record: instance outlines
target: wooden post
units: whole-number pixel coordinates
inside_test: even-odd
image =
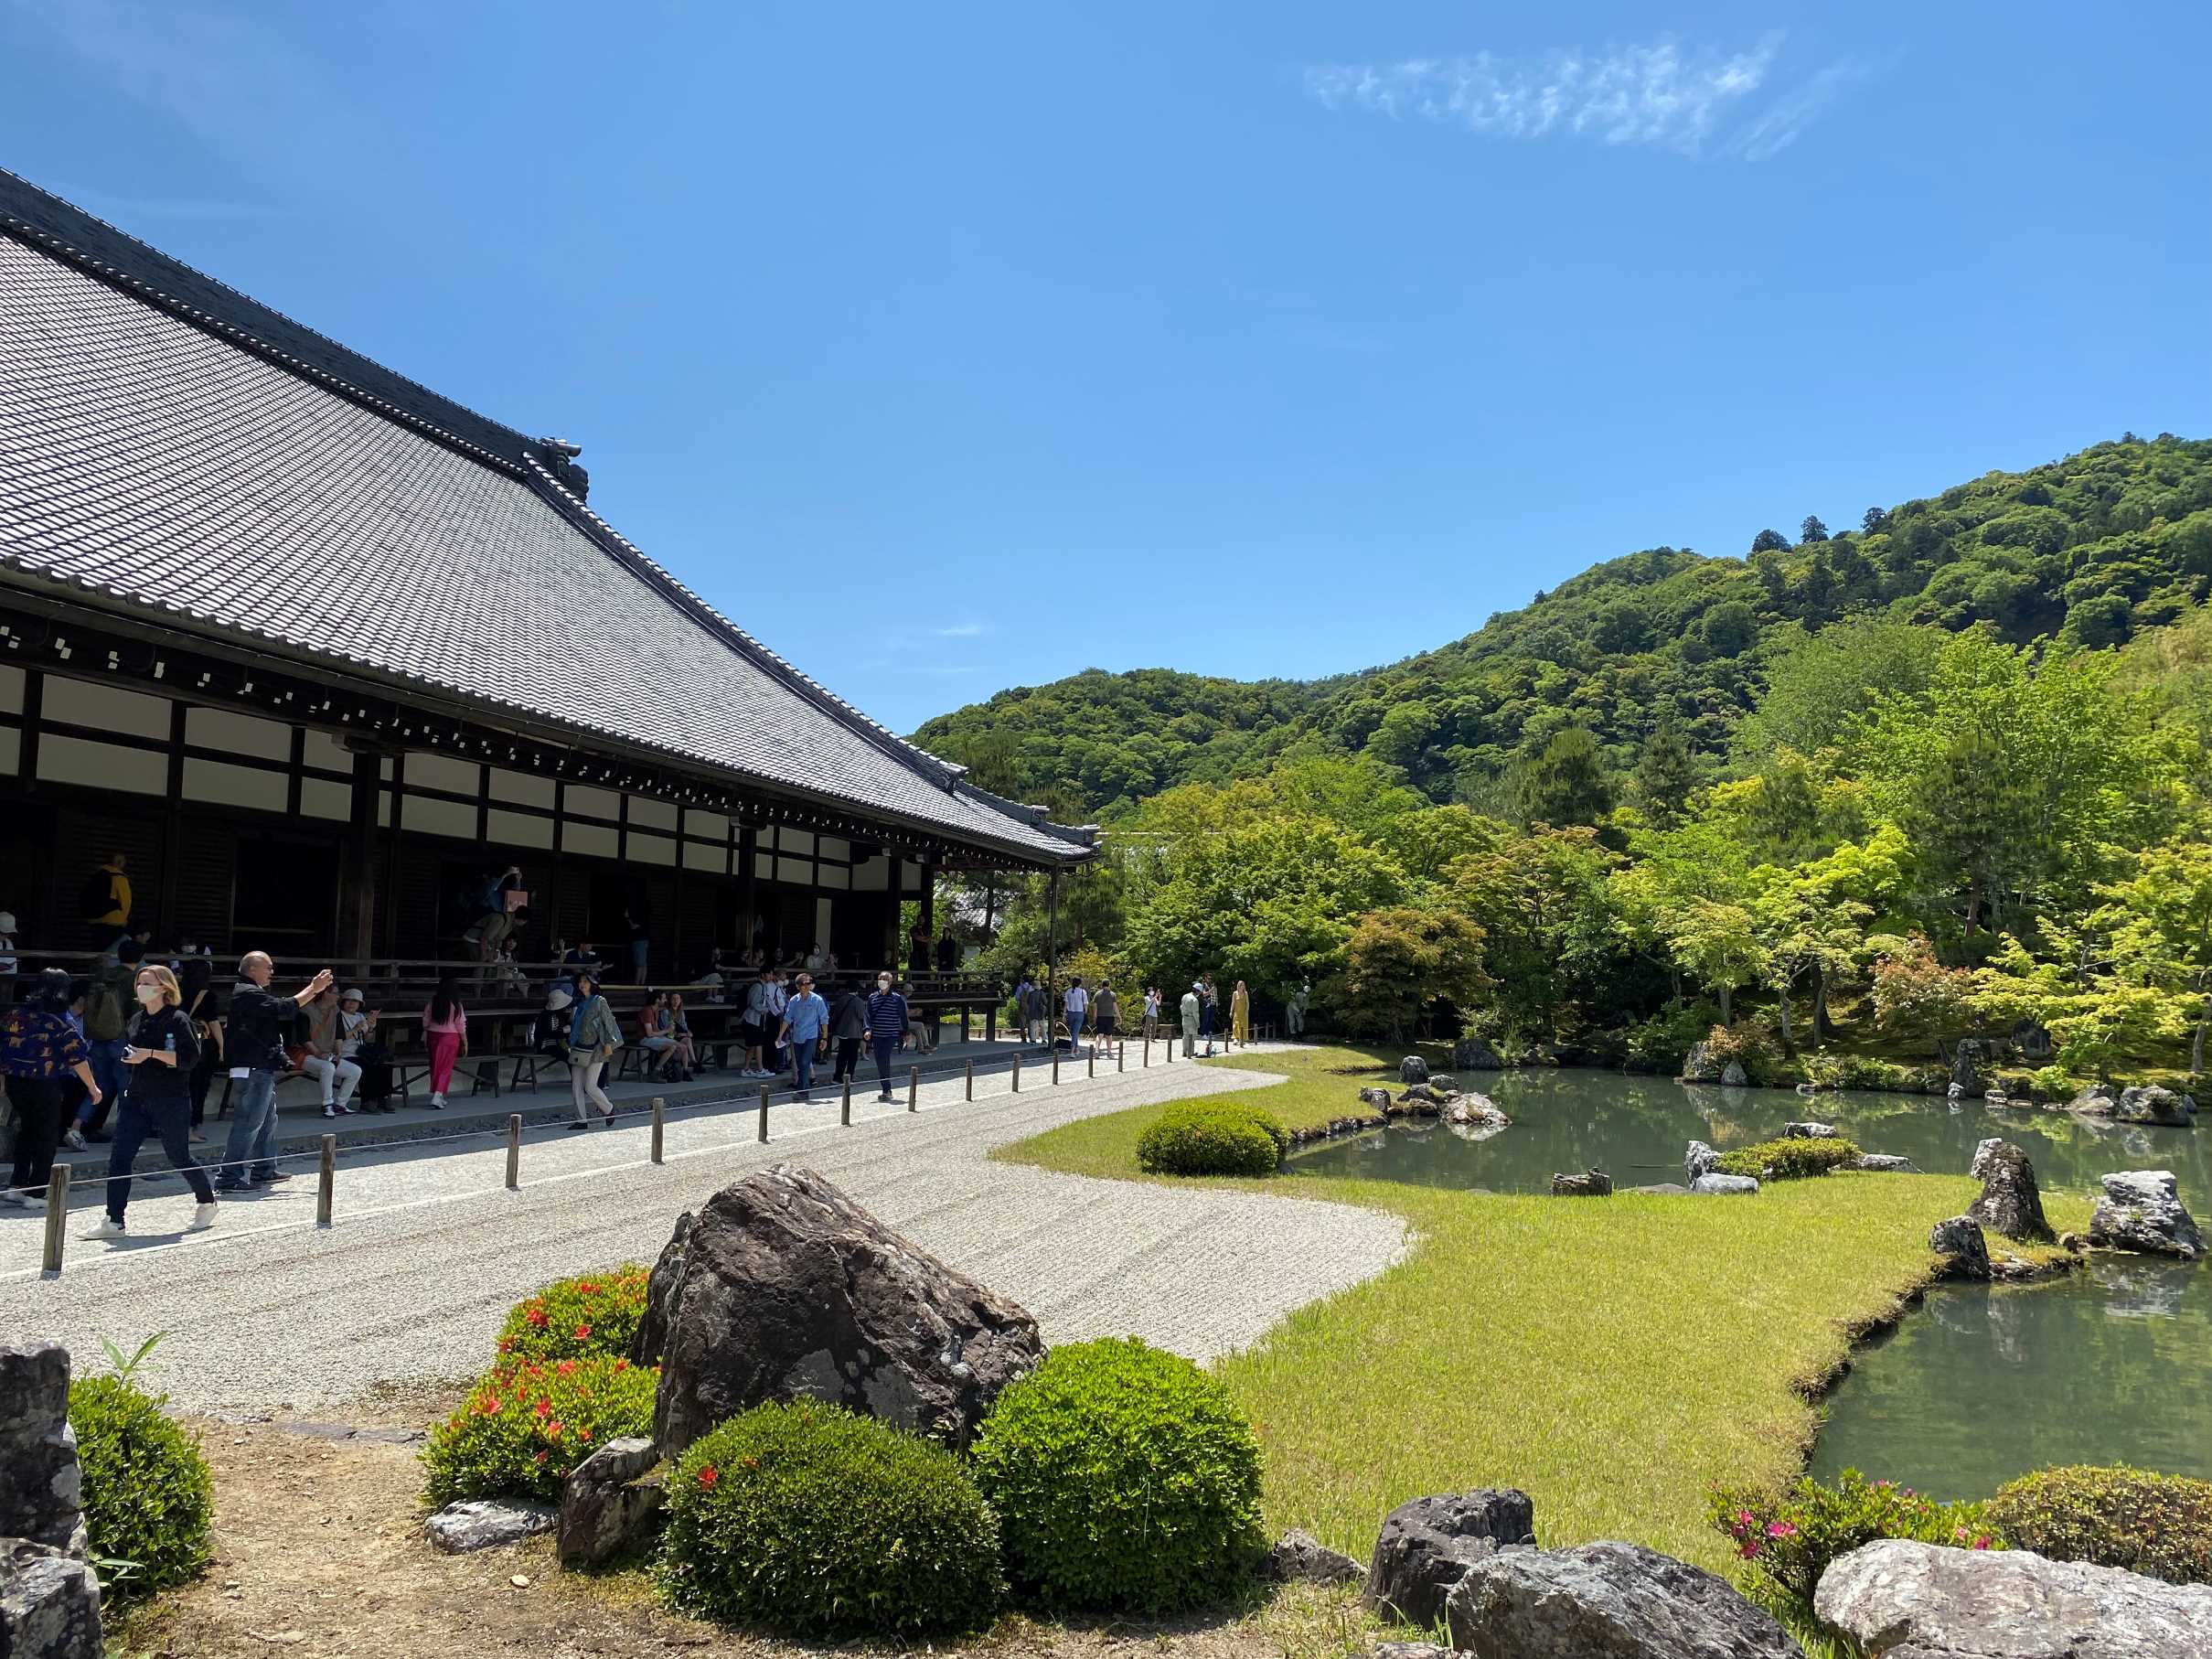
[[[770,1096],[770,1086],[764,1083],[759,1090],[758,1124],[757,1133],[759,1143],[766,1144],[769,1139],[768,1118]]]
[[[1149,1069],[1149,1058],[1150,1039],[1148,1035],[1142,1042],[1142,1068]]]
[[[59,1275],[62,1270],[66,1238],[69,1165],[57,1161],[50,1169],[47,1194],[47,1208],[42,1266],[43,1272]]]
[[[1060,1055],[1055,1044],[1051,1063],[1051,1082],[1053,1086],[1058,1086],[1060,1080]]]
[[[664,1140],[666,1102],[664,1097],[656,1097],[651,1099],[651,1123],[650,1161],[655,1164],[664,1163]]]
[[[320,1139],[320,1150],[316,1214],[316,1226],[326,1228],[333,1224],[337,1140],[336,1134],[325,1134]]]
[[[918,1111],[918,1091],[919,1071],[918,1066],[911,1066],[910,1070],[907,1110],[911,1113]]]
[[[971,1059],[965,1063],[965,1099],[972,1102],[974,1097],[975,1062]]]
[[[1126,1072],[1126,1037],[1117,1042],[1116,1055],[1116,1067],[1117,1074]]]
[[[1096,1050],[1095,1044],[1086,1056],[1086,1078],[1095,1079],[1095,1066]]]
[[[1013,1056],[1011,1074],[1011,1092],[1019,1094],[1021,1086],[1021,1054],[1018,1048]]]
[[[840,1110],[840,1127],[850,1127],[851,1118],[852,1080],[849,1074],[844,1080]]]
[[[508,1122],[508,1140],[506,1178],[506,1188],[511,1191],[519,1190],[519,1161],[523,1119],[519,1114],[510,1114]]]

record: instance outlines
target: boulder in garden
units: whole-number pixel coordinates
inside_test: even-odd
[[[668,1272],[666,1336],[654,1417],[654,1440],[664,1456],[673,1458],[716,1424],[764,1400],[813,1397],[961,1448],[967,1445],[1001,1388],[1034,1369],[1045,1353],[1034,1319],[1021,1307],[944,1263],[884,1226],[817,1172],[785,1163],[744,1177],[718,1192],[672,1240],[654,1273]]]
[[[1609,1173],[1592,1167],[1580,1174],[1553,1173],[1551,1183],[1551,1193],[1559,1196],[1607,1196],[1613,1193],[1613,1185]]]
[[[1453,1057],[1454,1070],[1499,1070],[1504,1068],[1502,1060],[1486,1041],[1477,1037],[1463,1037],[1455,1044]]]
[[[2121,1091],[2110,1112],[2116,1121],[2167,1127],[2194,1127],[2196,1107],[2192,1096],[2180,1094],[2159,1085],[2131,1086]]]
[[[2196,1223],[2178,1200],[2175,1179],[2170,1171],[2118,1172],[2101,1176],[2102,1194],[2093,1211],[2089,1226],[2089,1242],[2118,1249],[2195,1260],[2203,1254],[2203,1242]]]
[[[1782,1138],[1834,1138],[1838,1132],[1834,1125],[1815,1120],[1799,1120],[1786,1123],[1781,1131]]]
[[[2114,1112],[2118,1104],[2118,1094],[2110,1083],[2098,1082],[2087,1086],[2068,1103],[2068,1109],[2087,1115],[2108,1116]]]
[[[1446,1617],[1453,1649],[1484,1659],[1801,1659],[1801,1649],[1771,1615],[1750,1602],[1723,1579],[1641,1546],[1608,1540],[1560,1550],[1520,1550],[1498,1554],[1475,1563],[1447,1597]]]
[[[1722,1071],[1721,1081],[1725,1087],[1743,1087],[1748,1085],[1747,1074],[1742,1065],[1734,1059],[1726,1063]]]
[[[0,1537],[18,1538],[84,1557],[88,1549],[81,1504],[81,1480],[76,1440],[67,1419],[71,1359],[66,1348],[52,1343],[0,1343]]]
[[[2025,1550],[1973,1550],[1888,1538],[1862,1546],[1830,1563],[1815,1589],[1814,1608],[1820,1620],[1854,1640],[1874,1659],[2202,1659],[2212,1648],[2212,1586],[2170,1584],[2116,1568],[2051,1560]]]
[[[1385,1114],[1394,1102],[1388,1089],[1378,1087],[1364,1087],[1359,1090],[1359,1097],[1362,1105],[1375,1112]]]
[[[572,1568],[598,1566],[641,1549],[657,1531],[664,1497],[661,1460],[650,1439],[624,1436],[609,1441],[572,1471],[562,1484],[556,1544],[561,1565]]]
[[[1402,1085],[1426,1084],[1429,1077],[1429,1069],[1427,1061],[1419,1055],[1407,1055],[1402,1058],[1400,1065],[1400,1080]]]
[[[1714,1171],[1694,1178],[1690,1184],[1691,1193],[1698,1195],[1754,1195],[1761,1190],[1758,1178]]]
[[[1987,1229],[2014,1239],[2049,1241],[2055,1237],[2041,1206],[2036,1179],[2030,1161],[2021,1147],[1994,1137],[1980,1141],[1969,1174],[1984,1182],[1982,1193],[1966,1213]]]
[[[1715,1172],[1718,1170],[1721,1157],[1720,1152],[1704,1141],[1694,1140],[1688,1143],[1684,1160],[1684,1168],[1687,1180],[1694,1183],[1702,1176]]]
[[[1365,1574],[1357,1560],[1327,1547],[1303,1529],[1292,1528],[1275,1544],[1262,1560],[1261,1576],[1276,1581],[1305,1581],[1331,1584],[1358,1582]]]
[[[64,1549],[18,1537],[0,1538],[0,1656],[22,1655],[24,1659],[102,1659],[105,1652],[98,1581],[92,1565]]]
[[[1945,1258],[1942,1277],[1972,1280],[1988,1280],[1993,1273],[1982,1228],[1972,1215],[1961,1215],[1939,1221],[1931,1228],[1928,1243],[1929,1249]]]
[[[1891,1172],[1921,1173],[1920,1168],[1910,1160],[1900,1155],[1875,1153],[1865,1153],[1844,1167],[1866,1172]]]
[[[1364,1600],[1369,1608],[1398,1618],[1418,1629],[1433,1629],[1442,1614],[1447,1595],[1475,1563],[1502,1549],[1533,1545],[1532,1500],[1516,1489],[1480,1489],[1467,1493],[1417,1498],[1397,1507],[1384,1519],[1369,1568]]]
[[[1691,1045],[1685,1055],[1678,1080],[1683,1082],[1710,1084],[1721,1082],[1723,1065],[1715,1054],[1712,1042],[1702,1040]]]
[[[425,1529],[432,1544],[446,1554],[462,1554],[516,1544],[528,1537],[554,1528],[559,1515],[555,1506],[522,1500],[498,1499],[468,1499],[450,1504],[429,1517]]]

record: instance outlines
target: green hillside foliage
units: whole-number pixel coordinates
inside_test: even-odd
[[[1346,683],[1250,688],[1249,726],[1189,736],[1218,775],[1103,798],[1104,856],[1063,883],[1052,942],[1042,881],[995,884],[988,961],[1010,976],[1058,954],[1130,992],[1157,982],[1173,1002],[1198,974],[1249,984],[1262,1018],[1301,984],[1325,1024],[1367,1037],[1473,1031],[1501,1050],[1668,1068],[1718,1025],[1730,1053],[1760,1056],[1760,1075],[1835,1078],[1834,1051],[1886,1065],[1924,1065],[1944,1041],[2041,1024],[2057,1050],[2044,1086],[2203,1065],[2212,950],[2212,444],[2164,439],[2107,444],[2037,472],[1989,477],[1867,519],[1863,530],[1726,561],[1664,551],[1612,562],[1452,647]],[[979,770],[1045,765],[1058,732],[968,724]],[[1182,693],[1222,682],[1099,675],[1018,694],[1039,719],[1074,684]],[[1001,776],[1016,794],[1051,796],[1050,786]],[[1004,700],[946,719],[982,720]]]
[[[1589,732],[1610,774],[1628,780],[1653,733],[1670,719],[1699,765],[1785,743],[1811,754],[1836,720],[1856,712],[1819,698],[1770,711],[1765,730],[1742,732],[1779,660],[1811,649],[1833,625],[1853,618],[1904,674],[1926,673],[1935,635],[1979,626],[2010,645],[2047,637],[2091,648],[2111,648],[2181,615],[2212,583],[2212,442],[2166,438],[2111,442],[2025,473],[1993,472],[1930,498],[1866,511],[1859,527],[1794,543],[1764,530],[1736,558],[1661,547],[1607,561],[1452,644],[1366,673],[1322,680],[1243,682],[1152,669],[1116,675],[1095,669],[1043,687],[1017,689],[930,721],[914,736],[924,746],[976,766],[986,786],[1086,818],[1112,815],[1179,783],[1223,784],[1297,755],[1362,755],[1395,769],[1424,796],[1516,817],[1517,772],[1565,728]]]

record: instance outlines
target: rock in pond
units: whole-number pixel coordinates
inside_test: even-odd
[[[62,1548],[18,1537],[0,1538],[0,1655],[22,1655],[26,1659],[102,1659],[105,1652],[98,1581],[93,1567]]]
[[[1723,1065],[1716,1056],[1710,1041],[1701,1041],[1693,1044],[1686,1054],[1678,1080],[1686,1083],[1714,1084],[1722,1081]]]
[[[1363,1598],[1368,1608],[1393,1614],[1418,1629],[1433,1629],[1443,1612],[1446,1597],[1473,1565],[1504,1548],[1533,1545],[1532,1500],[1515,1489],[1479,1489],[1471,1492],[1419,1498],[1396,1507],[1384,1521],[1372,1560]]]
[[[2203,1255],[2203,1243],[2196,1223],[2177,1198],[2175,1177],[2170,1171],[2114,1172],[2101,1177],[2102,1193],[2089,1223],[2089,1242],[2122,1250],[2175,1257],[2192,1261]]]
[[[1477,1093],[1454,1098],[1445,1109],[1445,1118],[1449,1125],[1501,1128],[1511,1125],[1511,1118],[1487,1096]]]
[[[1990,1044],[1979,1039],[1966,1038],[1960,1041],[1954,1048],[1951,1065],[1952,1086],[1962,1095],[1979,1095],[1985,1086],[1981,1075],[1982,1068],[1992,1062],[1993,1056]]]
[[[1941,1277],[1972,1280],[1988,1280],[1991,1277],[1991,1265],[1982,1228],[1972,1215],[1961,1215],[1939,1221],[1931,1227],[1927,1247],[1946,1258]]]
[[[1987,1229],[2014,1239],[2048,1242],[2055,1237],[2041,1206],[2036,1179],[2030,1161],[2021,1147],[1994,1137],[1980,1141],[1969,1174],[1984,1182],[1982,1193],[1966,1213]]]
[[[1407,1055],[1402,1058],[1400,1065],[1400,1083],[1406,1086],[1427,1083],[1429,1076],[1429,1069],[1426,1059],[1418,1055]]]
[[[2108,1116],[2113,1112],[2118,1103],[2118,1093],[2110,1084],[2100,1082],[2088,1085],[2068,1103],[2068,1109],[2087,1115]]]
[[[2169,1584],[2116,1568],[2052,1560],[2024,1550],[1980,1551],[1889,1538],[1863,1546],[1832,1562],[1816,1587],[1814,1608],[1820,1619],[1858,1642],[1872,1659],[2202,1659],[2212,1648],[2212,1586]]]
[[[1689,1142],[1684,1158],[1684,1167],[1687,1179],[1694,1183],[1701,1176],[1715,1172],[1718,1168],[1721,1153],[1704,1141],[1694,1140]]]
[[[1747,1074],[1740,1063],[1731,1059],[1723,1069],[1721,1080],[1724,1086],[1734,1087],[1747,1086],[1748,1083]]]
[[[1503,1068],[1502,1060],[1483,1039],[1473,1037],[1463,1037],[1455,1044],[1453,1054],[1454,1070],[1500,1070]]]
[[[1294,1528],[1286,1533],[1270,1549],[1261,1563],[1262,1577],[1277,1581],[1299,1580],[1329,1584],[1358,1582],[1364,1577],[1364,1570],[1355,1559],[1326,1547],[1306,1531]]]
[[[1392,1096],[1386,1088],[1375,1087],[1363,1087],[1359,1090],[1359,1098],[1362,1105],[1377,1113],[1386,1113],[1394,1103]]]
[[[1484,1659],[1802,1659],[1800,1648],[1773,1617],[1747,1600],[1726,1580],[1640,1545],[1598,1541],[1565,1550],[1509,1550],[1475,1563],[1447,1598],[1446,1617],[1454,1649]]]
[[[519,1500],[472,1499],[453,1503],[430,1516],[425,1527],[432,1544],[447,1554],[459,1554],[514,1544],[525,1538],[555,1527],[559,1512],[551,1505]]]
[[[2111,1113],[2116,1121],[2169,1127],[2194,1127],[2196,1108],[2192,1096],[2177,1093],[2160,1085],[2132,1086],[2121,1091]]]
[[[594,1567],[644,1548],[657,1528],[664,1494],[663,1482],[656,1474],[661,1461],[650,1439],[625,1436],[612,1440],[574,1468],[563,1482],[558,1518],[557,1554],[563,1567]]]
[[[1609,1173],[1592,1167],[1580,1175],[1554,1172],[1551,1181],[1551,1193],[1556,1196],[1607,1196],[1613,1193],[1613,1185]]]
[[[656,1263],[652,1279],[674,1278],[667,1294],[667,1338],[655,1407],[654,1440],[664,1456],[673,1458],[718,1422],[764,1400],[807,1397],[834,1403],[963,1449],[1000,1390],[1038,1365],[1045,1350],[1031,1314],[890,1230],[819,1174],[788,1163],[743,1177],[714,1194]]]
[[[1801,1120],[1786,1122],[1781,1131],[1782,1138],[1835,1138],[1837,1131],[1834,1125],[1815,1120]]]
[[[1690,1190],[1694,1195],[1748,1195],[1759,1193],[1760,1185],[1758,1178],[1715,1172],[1696,1176],[1690,1184]]]
[[[1924,1172],[1910,1160],[1899,1155],[1871,1153],[1865,1153],[1844,1167],[1866,1172],[1897,1172],[1918,1173]]]

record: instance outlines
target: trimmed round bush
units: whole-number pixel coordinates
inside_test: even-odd
[[[1785,1137],[1722,1153],[1717,1167],[1722,1172],[1767,1180],[1784,1180],[1818,1176],[1854,1161],[1863,1154],[1856,1143],[1841,1137],[1823,1138]]]
[[[1173,1612],[1222,1600],[1248,1577],[1266,1545],[1259,1525],[1260,1454],[1253,1429],[1222,1385],[1191,1362],[1127,1337],[1055,1347],[1036,1372],[1004,1389],[981,1428],[973,1455],[978,1482],[1001,1520],[1010,1577],[1019,1596],[1053,1609]]]
[[[802,1637],[953,1635],[988,1625],[1003,1597],[999,1523],[961,1461],[944,1448],[835,1406],[801,1399],[760,1405],[718,1426],[683,1453],[667,1485],[667,1525],[655,1575],[672,1601],[686,1611],[728,1622],[764,1625]]]
[[[2118,1568],[2177,1583],[2212,1583],[2212,1482],[2123,1467],[2065,1466],[2036,1472],[2001,1486],[1989,1504],[1990,1515],[2016,1546],[2052,1557]]]
[[[650,1433],[658,1367],[633,1367],[625,1358],[592,1354],[565,1360],[506,1360],[481,1377],[462,1407],[445,1421],[433,1427],[423,1453],[430,1501],[441,1504],[465,1497],[509,1496],[557,1501],[566,1475],[610,1439]]]
[[[626,1354],[645,1311],[648,1269],[630,1262],[604,1273],[583,1275],[550,1283],[511,1308],[497,1339],[497,1349],[502,1357],[555,1360],[597,1354],[617,1357]]]
[[[76,1380],[70,1386],[68,1418],[77,1439],[84,1510],[91,1553],[111,1564],[101,1568],[104,1587],[112,1593],[128,1597],[168,1588],[198,1576],[209,1560],[208,1533],[212,1513],[212,1480],[197,1441],[162,1410],[163,1399],[149,1396],[120,1375],[97,1375]]]
[[[1139,1134],[1137,1150],[1138,1167],[1146,1172],[1190,1176],[1203,1175],[1263,1176],[1277,1171],[1288,1146],[1288,1133],[1276,1118],[1249,1108],[1213,1102],[1200,1102],[1169,1108]]]

